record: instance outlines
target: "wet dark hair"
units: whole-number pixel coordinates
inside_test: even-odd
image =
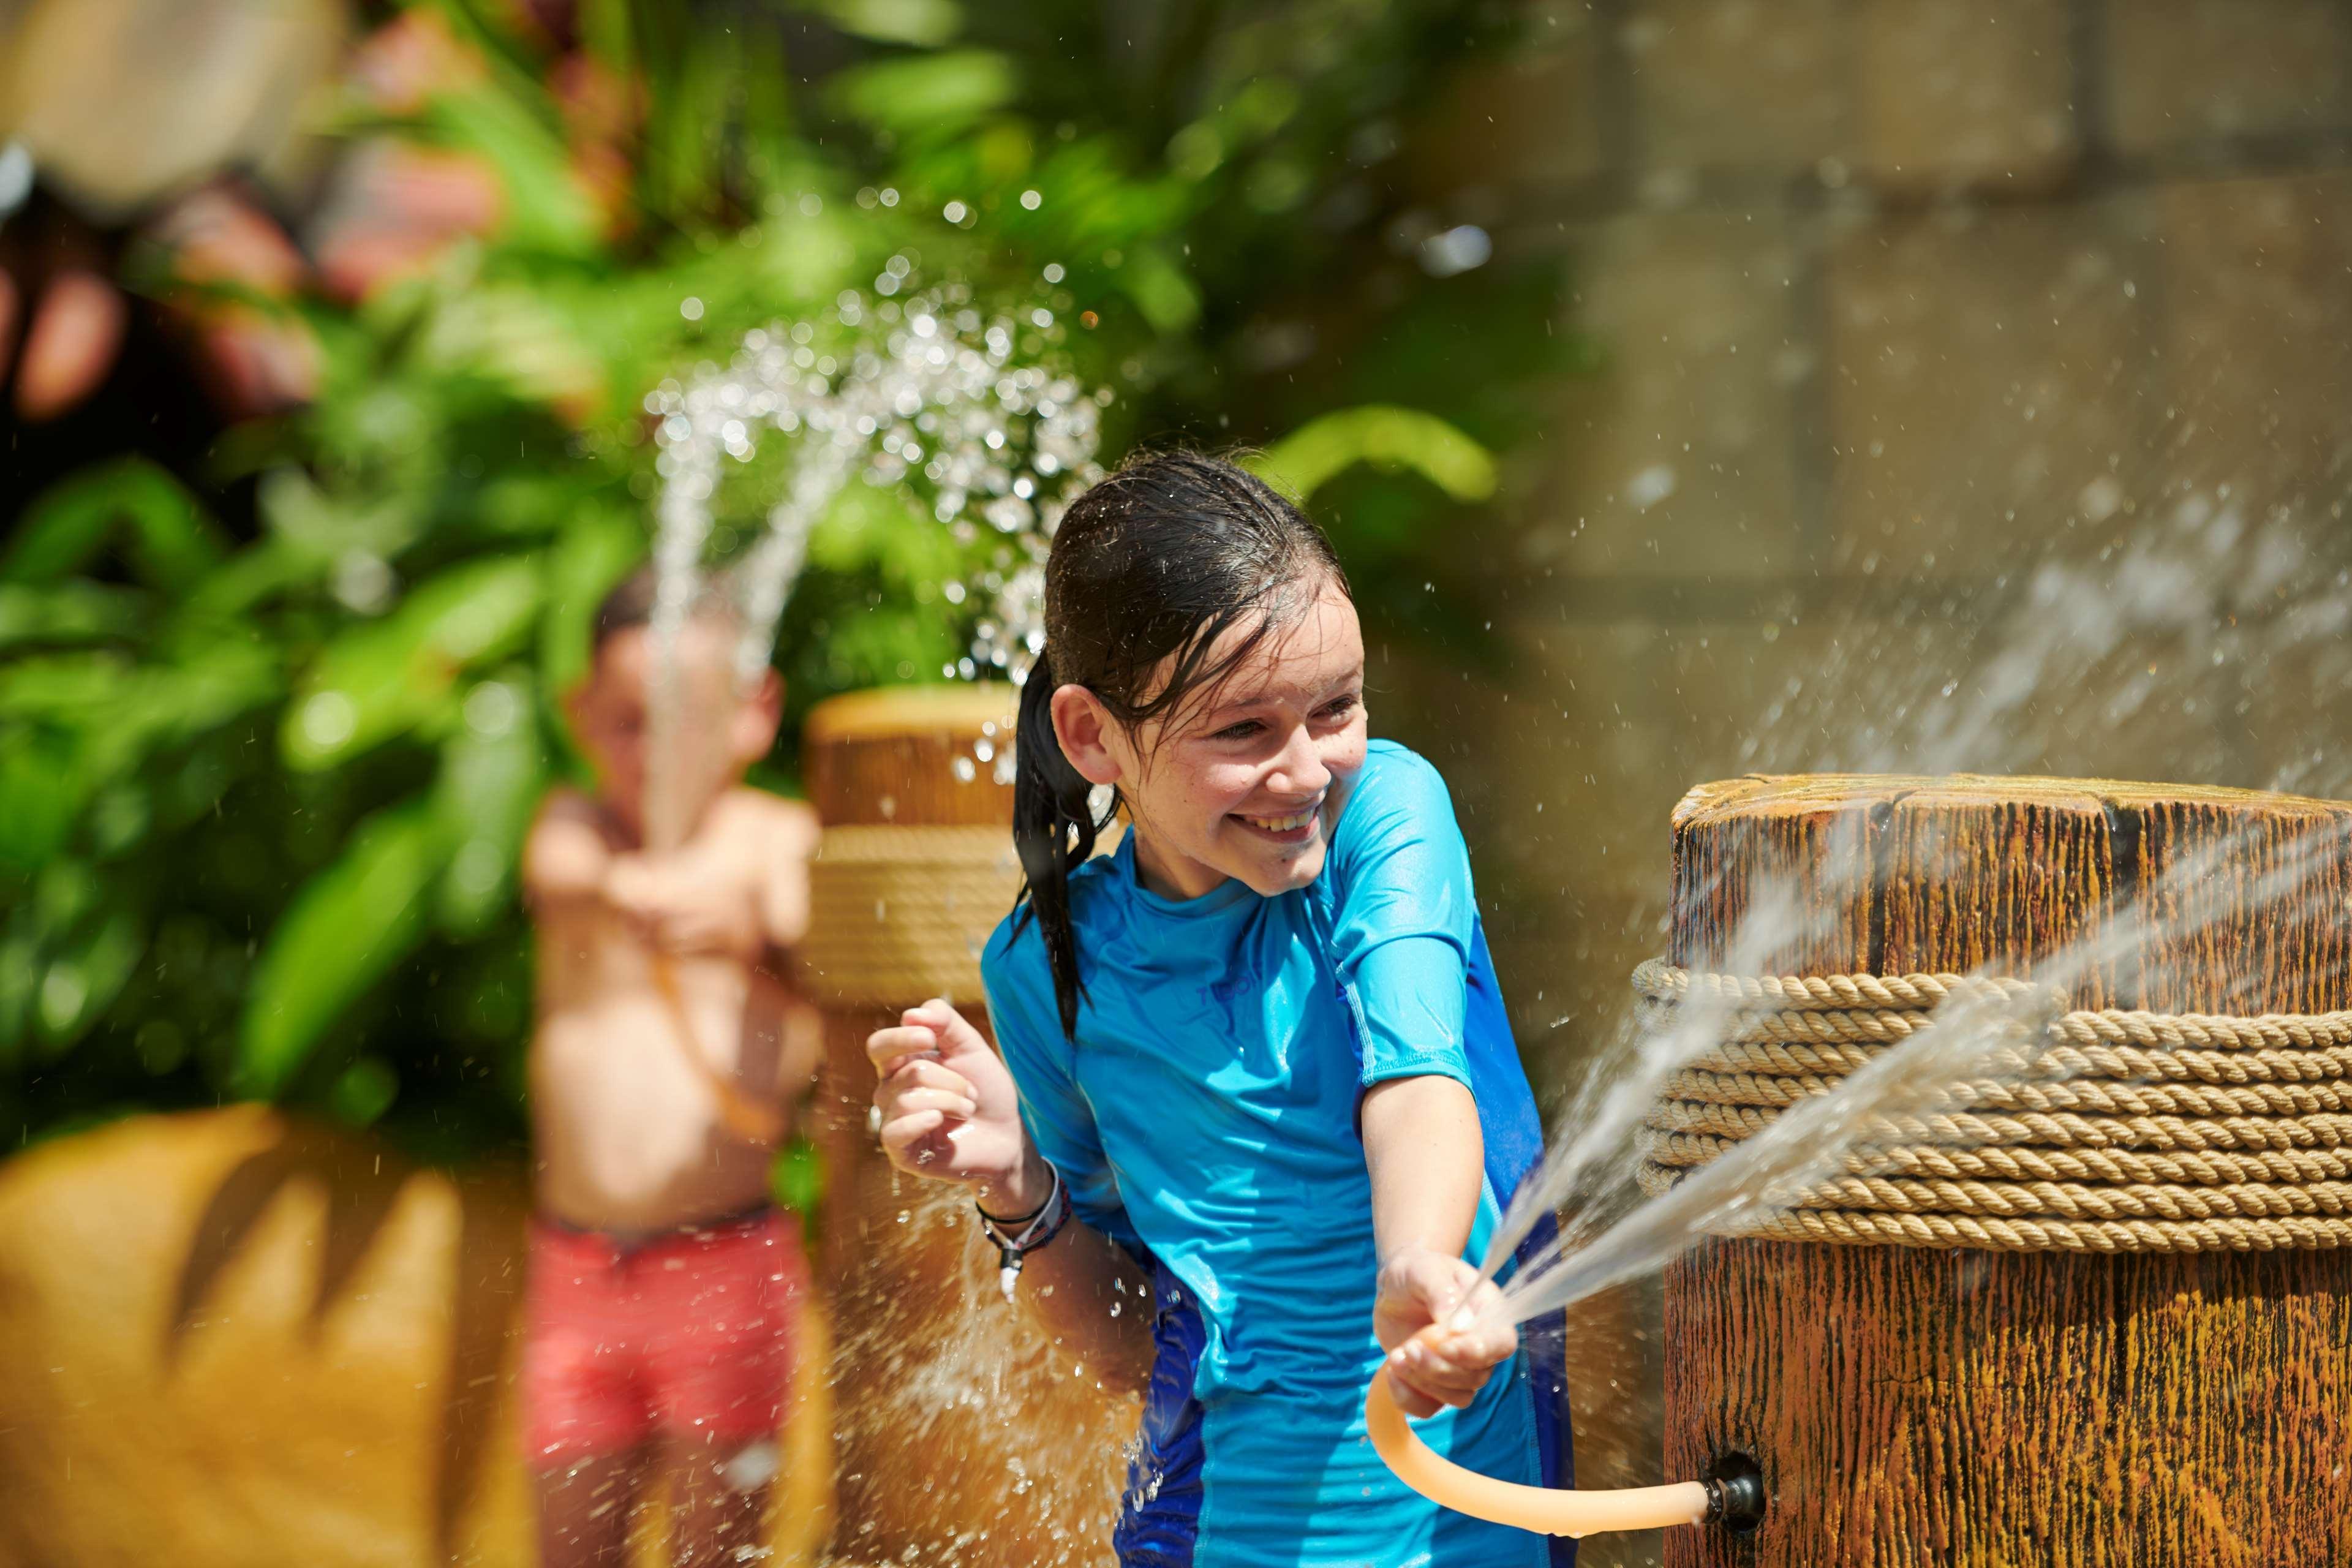
[[[1111,813],[1097,818],[1089,808],[1090,785],[1066,760],[1053,728],[1049,700],[1062,684],[1083,685],[1127,729],[1180,714],[1188,704],[1208,699],[1267,637],[1302,617],[1327,584],[1349,592],[1345,574],[1326,535],[1277,491],[1231,461],[1189,451],[1139,458],[1077,497],[1058,526],[1046,563],[1044,596],[1045,647],[1023,688],[1018,717],[1013,836],[1024,874],[1013,928],[1034,916],[1048,955],[1064,1033],[1074,1037],[1082,985],[1069,902],[1069,877],[1092,853]],[[1226,650],[1214,646],[1236,627],[1244,634]]]
[[[659,585],[657,569],[649,562],[633,572],[614,587],[600,601],[591,623],[591,653],[600,652],[608,641],[625,631],[651,626]],[[736,612],[732,602],[719,584],[706,584],[693,603],[695,617],[732,617]]]
[[[609,640],[627,630],[650,625],[659,581],[655,567],[649,563],[639,567],[614,587],[601,599],[592,622],[591,651],[601,650]]]

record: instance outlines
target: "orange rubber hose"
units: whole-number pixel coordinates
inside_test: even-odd
[[[1421,1440],[1396,1403],[1384,1369],[1373,1377],[1366,1401],[1367,1431],[1377,1452],[1400,1479],[1420,1494],[1453,1510],[1491,1521],[1546,1534],[1580,1538],[1592,1532],[1641,1530],[1700,1522],[1708,1514],[1709,1500],[1706,1486],[1696,1482],[1612,1490],[1555,1489],[1506,1482],[1469,1470],[1437,1455]]]

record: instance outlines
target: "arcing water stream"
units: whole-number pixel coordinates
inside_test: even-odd
[[[971,653],[947,674],[985,671],[1020,683],[1042,642],[1042,562],[1067,498],[1097,479],[1098,414],[1108,395],[1082,387],[1055,359],[1060,331],[1049,299],[1014,312],[986,313],[960,284],[910,293],[911,263],[897,256],[875,279],[875,298],[845,289],[827,318],[751,331],[726,367],[706,366],[688,383],[666,382],[646,398],[661,446],[654,556],[659,584],[652,628],[657,684],[648,797],[649,830],[656,842],[678,842],[696,792],[684,775],[693,751],[680,724],[677,639],[693,609],[714,593],[730,599],[740,626],[734,664],[738,683],[755,682],[772,657],[780,616],[805,560],[810,536],[850,482],[898,491],[949,529],[975,563],[973,578],[937,585],[951,606],[978,594],[990,611],[978,619]],[[748,464],[772,436],[790,443],[788,475],[753,543],[713,575],[714,512],[729,463]]]

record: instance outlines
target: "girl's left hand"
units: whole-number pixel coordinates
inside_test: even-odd
[[[1410,1416],[1427,1416],[1443,1405],[1465,1407],[1486,1384],[1494,1367],[1516,1352],[1518,1336],[1505,1314],[1499,1290],[1467,1262],[1426,1247],[1408,1247],[1391,1256],[1380,1272],[1374,1315],[1375,1337],[1389,1353],[1387,1371],[1400,1407]],[[1472,1319],[1465,1326],[1454,1326],[1465,1304]]]

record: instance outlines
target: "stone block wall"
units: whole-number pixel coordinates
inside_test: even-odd
[[[1573,281],[1566,321],[1601,351],[1601,371],[1560,387],[1539,453],[1517,472],[1493,582],[1516,665],[1486,685],[1436,661],[1380,696],[1375,722],[1425,746],[1448,774],[1469,831],[1503,979],[1543,1092],[1556,1103],[1623,1024],[1627,971],[1662,944],[1669,810],[1690,784],[1749,771],[2043,772],[2352,792],[2352,535],[2341,515],[2352,442],[2352,3],[2302,0],[1558,0],[1529,12],[1533,47],[1478,85],[1446,127],[1443,162],[1466,213],[1500,214],[1499,257],[1556,257]],[[1593,1349],[1616,1373],[1586,1398],[1643,1400],[1656,1375],[1645,1342]],[[1655,1479],[1655,1448],[1583,1455],[1593,1484]],[[1591,1542],[1589,1564],[1651,1561],[1656,1543]]]

